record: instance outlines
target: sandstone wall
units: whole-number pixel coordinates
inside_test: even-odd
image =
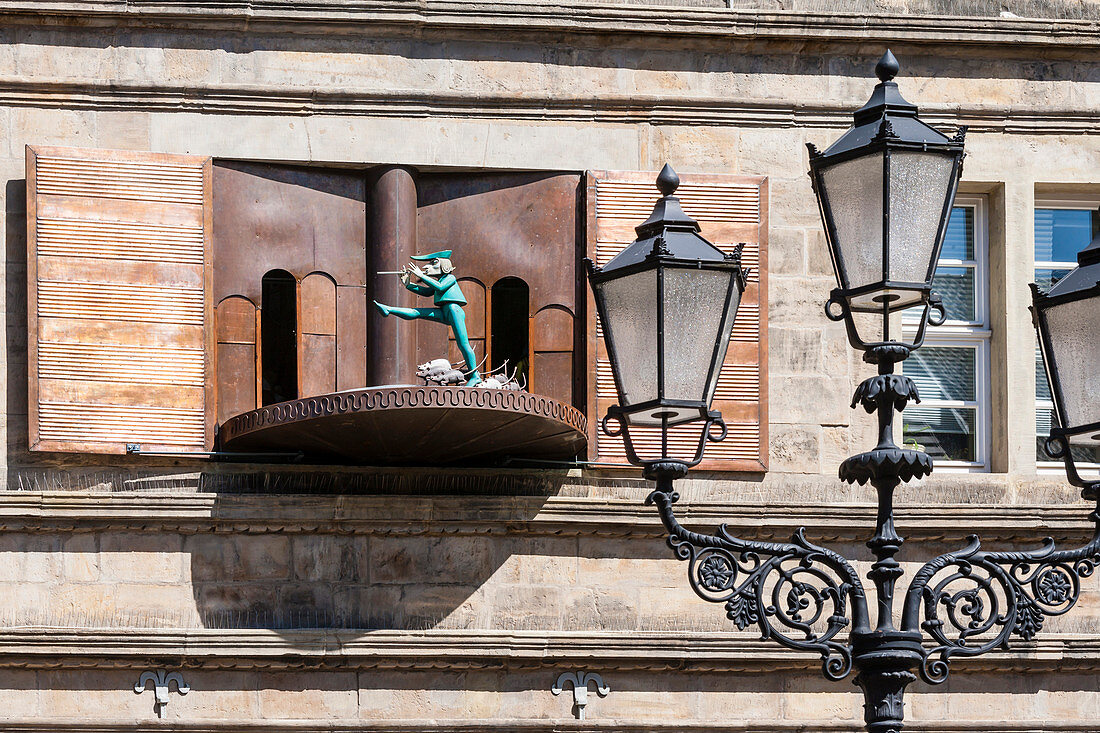
[[[542,169],[656,169],[667,160],[682,171],[762,174],[770,177],[770,471],[764,476],[701,475],[682,482],[681,493],[693,526],[708,529],[727,519],[735,531],[785,539],[799,525],[854,557],[873,524],[872,491],[835,480],[838,461],[873,444],[871,419],[847,408],[853,387],[867,372],[820,309],[833,281],[808,180],[804,144],[832,141],[871,92],[871,69],[888,41],[902,63],[901,88],[933,124],[970,124],[965,190],[989,195],[992,311],[993,474],[938,476],[898,493],[907,562],[929,557],[978,530],[1002,546],[1032,544],[1045,534],[1078,543],[1087,535],[1086,508],[1057,477],[1035,477],[1032,336],[1025,306],[1032,265],[1032,209],[1037,191],[1100,193],[1100,67],[1095,23],[882,15],[875,22],[797,11],[433,2],[303,6],[7,5],[0,9],[0,176],[5,184],[4,416],[6,488],[0,495],[0,713],[5,730],[146,730],[155,725],[151,694],[131,691],[142,670],[180,670],[193,691],[170,697],[166,717],[174,730],[694,730],[858,730],[861,702],[849,684],[823,682],[815,657],[781,650],[723,622],[721,608],[696,600],[643,500],[649,488],[630,473],[462,472],[451,482],[417,471],[368,478],[339,496],[347,472],[281,477],[266,494],[242,490],[223,468],[181,461],[33,454],[27,452],[24,145],[49,144],[152,150],[304,164],[401,163],[428,167]],[[1097,580],[1090,579],[1078,611],[1050,624],[1037,643],[959,666],[945,688],[916,688],[908,707],[914,730],[1091,730],[1100,706]],[[586,722],[573,721],[568,699],[549,692],[560,671],[599,671],[613,690],[605,699],[591,694]]]

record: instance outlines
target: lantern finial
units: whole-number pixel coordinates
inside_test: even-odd
[[[661,192],[662,196],[670,196],[675,192],[680,183],[679,177],[669,164],[666,163],[660,172],[656,181],[657,188]]]
[[[875,67],[876,76],[883,82],[891,81],[900,71],[900,66],[896,58],[888,48]]]

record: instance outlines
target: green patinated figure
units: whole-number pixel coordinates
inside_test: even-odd
[[[478,371],[476,357],[468,339],[463,308],[468,303],[460,289],[450,258],[453,251],[446,250],[424,255],[414,255],[410,259],[426,262],[423,269],[412,263],[401,271],[401,281],[408,290],[423,296],[433,296],[434,308],[407,308],[386,305],[373,301],[383,316],[393,315],[405,320],[426,319],[448,325],[467,365],[467,386],[474,386],[482,381]],[[420,282],[411,282],[411,276],[415,276]]]

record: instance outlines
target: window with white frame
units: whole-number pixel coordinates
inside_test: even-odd
[[[925,451],[935,459],[937,466],[963,471],[986,471],[989,466],[989,346],[987,240],[986,206],[984,197],[958,195],[952,210],[933,282],[933,290],[942,297],[946,313],[946,322],[940,327],[929,327],[924,345],[902,363],[904,373],[916,382],[921,399],[920,404],[908,406],[903,415],[902,437],[906,446]],[[906,329],[911,335],[917,325],[911,320],[916,313],[908,314]]]
[[[1077,255],[1100,231],[1100,214],[1097,210],[1098,200],[1058,200],[1036,200],[1034,219],[1034,281],[1045,292],[1077,265]],[[1035,349],[1036,379],[1036,459],[1040,467],[1061,466],[1061,462],[1053,463],[1042,448],[1049,434],[1054,416],[1052,397],[1037,343]],[[1094,467],[1100,463],[1100,448],[1073,444],[1070,448],[1076,462]]]

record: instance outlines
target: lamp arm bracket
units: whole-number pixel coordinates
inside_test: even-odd
[[[947,680],[951,656],[972,657],[1008,647],[1012,635],[1029,642],[1041,631],[1046,618],[1065,614],[1074,606],[1080,595],[1082,578],[1090,577],[1100,563],[1100,508],[1089,515],[1096,528],[1092,540],[1076,549],[1058,550],[1050,537],[1035,551],[982,552],[979,538],[971,534],[962,550],[945,553],[927,562],[914,576],[906,595],[901,626],[906,631],[922,629],[932,637],[935,645],[927,649],[919,673],[928,684],[938,684]]]
[[[687,530],[676,519],[672,505],[680,498],[671,489],[671,481],[663,482],[659,479],[658,486],[646,500],[646,504],[655,504],[669,536],[668,543],[678,558],[688,562],[688,580],[694,592],[706,601],[724,604],[727,617],[742,630],[753,624],[759,626],[763,640],[771,639],[790,649],[816,652],[822,656],[824,676],[837,681],[848,675],[853,665],[850,647],[834,639],[851,622],[847,610],[850,601],[855,631],[869,631],[867,601],[859,575],[846,559],[831,550],[808,542],[801,527],[788,543],[743,540],[733,536],[725,524],[712,536]]]

